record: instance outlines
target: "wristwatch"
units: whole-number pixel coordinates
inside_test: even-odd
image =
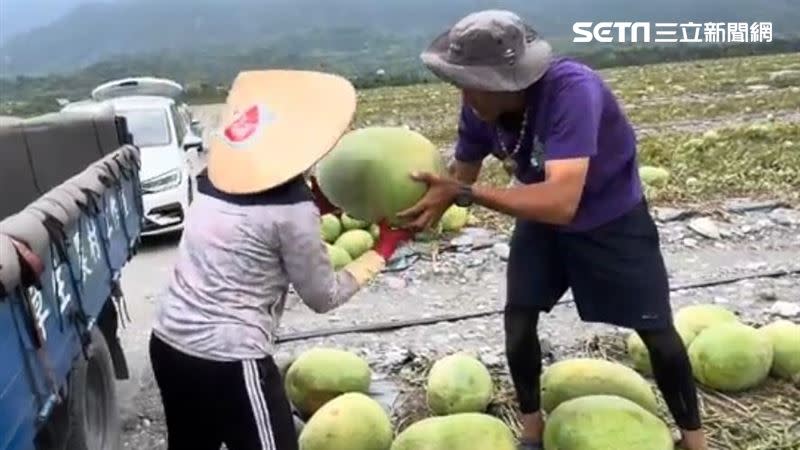
[[[459,189],[459,191],[455,198],[455,205],[462,207],[468,207],[472,205],[474,200],[473,190],[471,185],[467,184],[462,184]]]

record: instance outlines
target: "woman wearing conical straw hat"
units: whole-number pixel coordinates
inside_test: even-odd
[[[400,243],[410,238],[408,231],[392,230],[383,223],[376,247],[337,272],[333,269],[320,234],[320,216],[330,210],[330,203],[307,184],[305,175],[316,162],[329,152],[347,129],[355,111],[356,97],[352,85],[338,76],[303,71],[253,71],[240,73],[232,87],[218,133],[212,137],[207,172],[198,177],[199,194],[189,210],[170,285],[157,300],[159,307],[150,343],[150,356],[166,414],[169,450],[217,450],[224,443],[229,450],[294,450],[298,448],[292,415],[278,369],[271,356],[276,331],[290,284],[309,308],[322,314],[344,303],[381,269]]]

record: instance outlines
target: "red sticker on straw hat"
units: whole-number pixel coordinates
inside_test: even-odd
[[[237,145],[243,145],[255,138],[259,131],[267,122],[271,121],[272,117],[263,105],[253,105],[237,115],[234,119],[224,130],[224,137],[230,144]]]

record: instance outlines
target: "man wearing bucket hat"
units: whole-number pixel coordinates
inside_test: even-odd
[[[339,77],[308,71],[244,71],[235,79],[221,120],[222,130],[212,137],[207,173],[198,179],[198,196],[190,208],[169,287],[157,298],[158,310],[150,343],[150,356],[165,410],[169,450],[217,450],[224,443],[229,450],[297,450],[298,444],[291,411],[272,353],[275,336],[290,284],[310,309],[322,314],[344,303],[379,271],[401,242],[411,237],[409,232],[382,227],[376,247],[335,273],[320,235],[320,217],[330,205],[324,198],[316,198],[303,175],[332,148],[346,130],[355,111],[356,97],[352,85]]]
[[[635,133],[611,91],[592,69],[566,58],[553,58],[549,44],[518,16],[508,11],[489,10],[470,14],[436,39],[422,55],[423,62],[436,76],[460,88],[463,99],[451,178],[421,173],[412,176],[429,184],[429,191],[417,204],[400,215],[411,220],[411,229],[424,229],[435,223],[452,203],[467,206],[475,204],[516,217],[507,270],[507,294],[505,320],[507,358],[523,416],[520,449],[540,449],[545,426],[540,409],[541,353],[537,334],[538,314],[549,311],[570,287],[580,316],[584,321],[606,323],[637,330],[649,351],[655,379],[682,433],[682,446],[687,450],[706,449],[700,421],[697,396],[687,352],[672,322],[667,274],[659,244],[658,231],[650,215],[638,175]],[[497,188],[475,184],[484,159],[491,154],[500,159],[517,186]]]

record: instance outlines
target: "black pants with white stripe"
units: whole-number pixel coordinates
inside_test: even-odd
[[[199,359],[176,350],[155,336],[150,337],[150,356],[157,384],[160,390],[166,418],[169,450],[219,450],[224,442],[228,450],[298,450],[298,444],[289,402],[285,393],[280,373],[271,357],[256,361],[221,362]]]

